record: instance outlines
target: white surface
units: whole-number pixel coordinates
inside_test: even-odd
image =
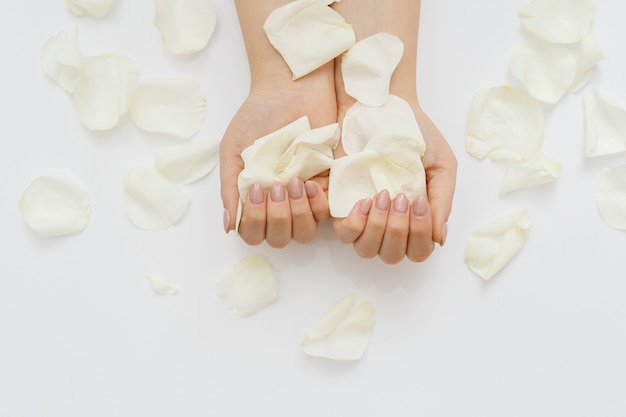
[[[164,49],[153,23],[153,3],[149,0],[119,0],[112,14],[100,21],[73,17],[62,1],[6,1],[0,17],[0,45],[3,52],[0,175],[0,223],[2,250],[0,305],[0,417],[53,416],[429,416],[622,416],[626,414],[626,315],[624,263],[625,234],[608,228],[596,214],[595,189],[599,173],[606,167],[626,162],[624,155],[591,160],[584,159],[582,94],[570,95],[548,113],[544,150],[564,163],[561,177],[552,185],[497,197],[505,167],[471,158],[464,150],[464,124],[469,102],[476,89],[508,82],[507,65],[511,49],[523,38],[516,13],[527,1],[482,0],[478,1],[423,0],[419,58],[419,87],[422,104],[452,144],[459,160],[459,178],[448,242],[424,264],[383,265],[379,260],[359,260],[350,247],[335,243],[331,227],[324,227],[314,244],[306,246],[294,244],[283,250],[247,247],[234,235],[224,236],[217,173],[184,188],[193,200],[190,211],[179,226],[158,234],[136,230],[123,214],[123,177],[132,164],[151,161],[157,147],[174,144],[174,139],[142,132],[127,119],[113,132],[93,135],[79,124],[69,96],[45,76],[38,62],[43,42],[58,31],[78,24],[83,54],[121,53],[133,56],[144,75],[194,75],[200,77],[211,107],[200,136],[220,137],[247,91],[249,74],[232,1],[216,0],[218,27],[208,49],[196,56],[174,57]],[[59,169],[70,171],[91,190],[94,209],[90,225],[82,235],[50,240],[38,239],[21,221],[16,203],[26,184],[43,172]],[[365,357],[357,363],[336,363],[305,356],[298,346],[308,326],[350,290],[370,298],[377,310],[377,324]],[[519,208],[527,208],[534,220],[525,248],[497,277],[487,283],[471,273],[462,261],[467,234],[493,218]],[[279,300],[255,316],[244,320],[231,314],[216,297],[214,287],[220,273],[253,252],[266,255],[279,280]],[[597,0],[598,14],[593,28],[607,55],[589,84],[626,107],[625,4],[612,0]],[[148,273],[165,277],[181,288],[176,296],[156,296],[146,281]]]

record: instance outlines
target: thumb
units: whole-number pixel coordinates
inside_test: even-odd
[[[224,208],[224,227],[226,232],[236,229],[236,220],[240,196],[238,186],[238,178],[240,173],[243,169],[244,165],[240,155],[235,152],[232,148],[227,146],[229,141],[222,139],[220,146],[220,178],[221,196]]]

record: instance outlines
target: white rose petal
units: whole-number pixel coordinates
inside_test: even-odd
[[[187,184],[191,183],[205,176],[214,169],[218,162],[219,158],[219,141],[215,140],[203,140],[176,146],[160,148],[156,153],[155,160],[155,169],[162,175],[170,180],[180,183]]]
[[[139,79],[140,74],[133,60],[129,57],[118,55],[104,55],[100,56],[83,57],[79,66],[78,77],[74,94],[74,104],[81,122],[90,130],[107,130],[116,126],[121,116],[128,111],[129,98]]]
[[[86,228],[89,222],[91,211],[91,202],[89,194],[83,186],[66,173],[56,172],[40,176],[30,183],[23,193],[19,201],[19,207],[23,220],[34,232],[43,237],[52,237],[80,233]]]
[[[599,61],[603,59],[603,53],[596,38],[591,35],[586,35],[579,43],[564,45],[545,42],[538,39],[533,39],[521,44],[514,50],[509,66],[511,74],[525,85],[531,95],[537,99],[548,104],[556,104],[563,96],[580,88],[590,79],[594,68]]]
[[[385,104],[389,95],[389,85],[392,75],[402,56],[404,48],[401,40],[397,36],[382,32],[370,36],[354,44],[342,57],[341,66],[345,92],[360,102],[370,106],[381,106]]]
[[[301,344],[302,349],[307,355],[337,360],[357,360],[362,358],[368,346],[375,323],[375,309],[369,300],[357,294],[349,294],[336,304],[308,329]]]
[[[139,228],[145,230],[163,230],[173,225],[178,224],[188,209],[190,201],[188,197],[172,183],[157,172],[152,166],[136,166],[129,171],[124,181],[125,201],[125,212],[130,221]]]
[[[66,0],[66,3],[74,15],[79,16],[90,16],[100,20],[111,11],[116,0]]]
[[[595,16],[595,7],[592,0],[532,0],[528,5],[521,9],[519,13],[521,25],[529,32],[541,39],[547,42],[560,43],[571,43],[580,41],[583,37],[589,33]]]
[[[216,12],[211,0],[155,0],[155,26],[160,31],[162,42],[167,50],[175,54],[191,54],[204,49],[213,35],[217,19]]]
[[[167,280],[153,275],[148,275],[147,279],[151,286],[154,292],[160,295],[173,295],[178,293],[179,289],[178,287]]]
[[[158,78],[143,80],[137,85],[130,97],[130,104],[129,109],[131,116],[138,127],[150,132],[170,134],[180,138],[189,138],[199,131],[204,121],[207,101],[199,83],[195,78],[187,77],[178,77],[176,78]]]
[[[58,33],[47,41],[44,46],[41,57],[41,64],[45,73],[69,93],[73,93],[77,82],[79,65],[82,57],[79,47],[77,29],[75,26],[74,28],[62,31]]]
[[[346,112],[342,125],[341,143],[346,154],[356,153],[364,149],[369,139],[380,134],[390,134],[405,137],[421,138],[422,136],[413,111],[410,105],[403,99],[394,95],[390,95],[386,103],[379,107],[373,107],[357,102]],[[425,145],[421,152],[425,151]]]
[[[596,201],[599,214],[602,220],[610,227],[619,230],[626,230],[626,164],[621,166],[613,167],[606,169],[600,176],[596,193]]]
[[[594,89],[587,89],[584,93],[585,125],[585,157],[591,157],[614,154],[626,151],[626,109],[619,107]]]
[[[275,9],[267,18],[263,27],[270,42],[281,55],[293,73],[293,78],[297,79],[311,72],[329,62],[350,48],[355,42],[355,35],[352,28],[340,14],[320,0],[295,0]]]
[[[484,280],[489,280],[499,272],[507,265],[523,246],[532,222],[527,210],[521,210],[501,217],[477,229],[470,234],[465,250],[465,261],[470,269]]]
[[[494,160],[506,159],[513,160],[526,160],[540,150],[543,142],[544,128],[544,114],[540,103],[521,88],[513,86],[502,86],[481,90],[475,94],[470,106],[466,127],[466,148],[469,154],[478,159],[482,159],[487,156]]]
[[[255,255],[244,258],[236,264],[233,270],[225,274],[218,283],[216,290],[218,296],[228,309],[240,317],[248,317],[256,313],[276,300],[277,296],[277,286],[273,271],[267,262],[259,255]]]
[[[544,184],[554,181],[559,176],[561,169],[561,162],[553,159],[541,152],[539,152],[526,161],[513,161],[508,167],[506,171],[500,192],[501,196],[512,191]]]

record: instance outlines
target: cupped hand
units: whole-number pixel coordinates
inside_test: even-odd
[[[330,218],[326,193],[328,185],[328,173],[321,174],[304,182],[293,178],[286,186],[276,182],[269,190],[265,190],[258,184],[254,184],[243,204],[240,223],[236,224],[240,196],[237,184],[238,177],[243,168],[242,151],[251,145],[255,140],[284,126],[304,115],[308,116],[313,128],[335,123],[337,119],[337,108],[333,82],[328,83],[323,71],[332,71],[332,67],[319,70],[300,80],[283,82],[277,85],[268,83],[254,88],[236,113],[225,132],[220,145],[220,170],[221,194],[224,207],[224,226],[226,231],[237,229],[243,240],[250,245],[257,245],[265,241],[272,247],[283,247],[293,240],[304,243],[312,240],[316,233],[318,224]]]

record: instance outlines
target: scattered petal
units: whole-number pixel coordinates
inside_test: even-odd
[[[100,20],[111,11],[116,0],[66,0],[66,3],[74,15],[79,16],[90,16]]]
[[[205,176],[214,169],[218,162],[219,158],[219,141],[213,140],[203,140],[176,146],[161,148],[156,152],[155,161],[155,169],[162,175],[172,181],[185,184],[191,183]]]
[[[74,94],[74,104],[81,122],[90,130],[107,130],[116,126],[120,117],[128,111],[129,98],[139,79],[139,72],[133,60],[129,57],[118,55],[102,55],[102,56],[83,57],[79,66],[78,77]]]
[[[277,286],[273,271],[267,262],[259,255],[254,255],[244,258],[236,264],[233,270],[225,274],[218,283],[216,290],[218,296],[225,305],[229,309],[235,314],[241,317],[248,317],[256,313],[276,300],[277,296]]]
[[[244,150],[241,155],[244,162],[244,168],[237,179],[241,198],[244,202],[248,192],[254,183],[260,183],[265,189],[269,189],[274,182],[278,181],[286,184],[292,178],[297,178],[304,181],[330,168],[333,160],[332,155],[339,139],[337,123],[311,130],[308,118],[304,116],[278,130],[258,139],[249,147]]]
[[[147,278],[154,292],[160,295],[173,295],[178,293],[179,289],[178,287],[167,280],[150,274]]]
[[[379,107],[373,107],[357,102],[347,111],[342,123],[341,143],[346,154],[356,153],[364,149],[369,139],[381,134],[391,134],[399,136],[421,138],[422,136],[413,111],[409,103],[397,96],[390,95],[386,103]],[[425,146],[421,153],[425,151]]]
[[[30,183],[23,193],[19,201],[19,207],[23,220],[34,232],[43,237],[52,237],[80,233],[86,228],[89,222],[91,211],[91,202],[89,194],[82,185],[67,174],[58,172],[41,175]]]
[[[509,166],[506,171],[500,194],[503,195],[515,190],[542,185],[553,181],[559,176],[561,169],[561,162],[553,159],[541,152],[539,152],[526,161],[513,161]]]
[[[136,166],[129,171],[124,181],[125,199],[125,212],[130,221],[139,228],[145,230],[163,230],[173,225],[178,224],[188,209],[190,201],[188,197],[172,183],[158,173],[153,167],[145,166]]]
[[[137,126],[149,132],[170,134],[182,138],[189,138],[199,131],[204,121],[207,101],[199,83],[195,78],[187,77],[179,77],[175,78],[158,78],[147,80],[142,80],[133,91],[130,97],[130,114]]]
[[[538,39],[533,39],[519,45],[514,51],[510,63],[510,72],[525,85],[531,95],[542,102],[549,104],[556,104],[563,96],[580,88],[589,80],[597,63],[603,59],[603,53],[596,38],[591,35],[586,35],[579,43],[564,45],[545,42]]]
[[[619,107],[594,89],[587,89],[584,93],[585,123],[585,157],[591,157],[614,154],[626,151],[626,109]]]
[[[592,0],[532,0],[528,5],[521,9],[519,13],[521,25],[529,32],[541,39],[547,42],[558,43],[571,43],[580,41],[583,37],[589,33],[594,19],[596,10]]]
[[[162,42],[167,50],[175,54],[192,54],[205,48],[214,33],[217,18],[215,9],[211,0],[155,0],[155,26],[160,31]]]
[[[311,0],[295,0],[275,9],[266,20],[263,27],[270,42],[281,55],[293,73],[293,78],[297,79],[311,72],[329,62],[350,48],[355,42],[355,35],[352,28],[339,13],[327,5],[329,1]]]
[[[626,230],[626,164],[621,166],[613,167],[606,169],[600,176],[596,193],[596,199],[598,211],[601,218],[606,224],[612,228],[619,230]]]
[[[358,360],[362,358],[368,346],[375,323],[375,309],[369,300],[357,294],[348,294],[328,311],[314,324],[308,329],[301,344],[302,349],[307,355],[337,360]]]
[[[401,40],[397,36],[382,32],[370,36],[355,43],[342,57],[341,66],[345,92],[360,102],[370,106],[381,106],[385,104],[389,96],[389,85],[392,75],[402,56],[404,48]]]
[[[532,222],[527,210],[520,210],[497,219],[479,228],[470,234],[465,250],[465,260],[469,268],[484,280],[488,280],[500,272],[505,265],[509,263],[522,247],[524,243]]]
[[[539,151],[543,143],[544,125],[544,116],[541,104],[521,88],[513,86],[501,86],[482,90],[475,94],[471,103],[466,128],[466,148],[469,154],[478,159],[482,159],[487,156],[494,160],[506,159],[513,160],[526,160]]]
[[[79,47],[77,29],[75,26],[74,28],[62,31],[49,39],[45,44],[42,53],[41,60],[41,64],[45,73],[69,93],[73,93],[77,82],[79,65],[82,57]]]

